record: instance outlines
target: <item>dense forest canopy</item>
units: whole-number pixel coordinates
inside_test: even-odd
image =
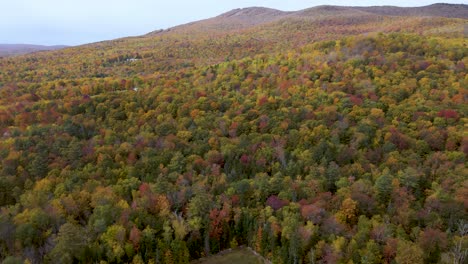
[[[139,37],[99,43],[56,51],[0,59],[0,261],[8,263],[183,263],[240,245],[247,245],[274,263],[462,263],[468,259],[468,186],[466,162],[468,139],[466,132],[468,84],[468,42],[463,34],[466,18],[451,18],[352,13],[348,16],[333,16],[334,9],[329,9],[330,14],[319,17],[288,17],[246,26],[219,20],[209,20]]]

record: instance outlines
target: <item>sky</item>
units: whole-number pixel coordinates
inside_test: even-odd
[[[213,17],[236,8],[259,6],[274,8],[286,11],[294,11],[319,5],[336,5],[359,6],[382,5],[409,6],[422,6],[437,2],[454,3],[467,3],[468,0],[441,0],[437,1],[423,0],[356,0],[352,1],[320,0],[239,0],[232,1],[222,0],[171,0],[167,1],[155,0],[1,0],[0,5],[2,12],[0,16],[0,44],[7,44],[70,45],[77,45],[129,36],[141,35],[159,29],[164,29],[174,26],[198,20]]]

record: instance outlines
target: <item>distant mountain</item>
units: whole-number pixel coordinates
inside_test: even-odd
[[[165,30],[160,30],[149,33],[148,36],[175,31],[180,32],[188,32],[192,33],[201,31],[238,30],[279,21],[283,20],[298,19],[318,20],[329,17],[354,18],[362,20],[374,18],[378,16],[421,17],[455,18],[468,19],[468,5],[460,4],[435,4],[431,5],[418,7],[376,6],[366,7],[355,7],[323,5],[293,12],[289,12],[268,8],[260,7],[238,8],[209,19],[201,20],[178,26]]]
[[[382,15],[399,16],[429,16],[440,17],[455,18],[459,18],[468,19],[468,5],[460,4],[445,4],[439,3],[433,5],[418,7],[407,7],[407,8],[391,6],[384,6],[362,7],[354,7],[354,9],[365,11],[370,13]]]
[[[29,65],[31,72],[46,71],[39,66],[47,62],[47,74],[32,74],[29,78],[35,81],[53,80],[63,78],[64,72],[76,78],[84,78],[88,76],[104,77],[115,76],[131,76],[137,73],[143,75],[166,70],[213,65],[226,61],[251,57],[261,54],[283,53],[295,49],[299,49],[308,44],[325,40],[337,40],[351,36],[383,34],[395,32],[400,32],[432,36],[456,38],[463,37],[468,14],[468,5],[435,4],[430,6],[409,8],[385,6],[381,7],[353,7],[324,5],[293,12],[287,12],[269,8],[257,7],[235,9],[211,18],[152,32],[142,36],[124,38],[88,44],[55,51],[34,53],[27,56],[16,58],[3,58],[0,62],[0,67],[11,65],[10,61],[15,61],[14,66],[22,59],[27,63],[32,56],[38,63]],[[0,80],[6,82],[23,78],[20,71],[13,68],[9,71],[0,72]]]
[[[61,45],[47,46],[40,45],[22,44],[0,44],[0,57],[11,56],[25,54],[41,51],[57,50],[60,49],[68,47],[68,46]]]
[[[248,8],[238,8],[222,14],[215,17],[198,21],[192,22],[174,27],[166,30],[160,30],[149,33],[148,35],[154,35],[162,33],[175,31],[180,32],[198,31],[201,29],[204,31],[234,30],[241,29],[272,22],[282,19],[295,12],[287,12],[269,8],[261,7],[250,7]]]
[[[292,13],[294,12],[287,12],[269,8],[261,7],[252,7],[248,8],[238,8],[222,14],[218,16],[218,18],[242,20],[245,20],[246,18],[250,18],[250,21],[260,21],[258,22],[270,21],[277,17],[281,17]]]

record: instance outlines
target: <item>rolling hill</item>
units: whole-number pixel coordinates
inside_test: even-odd
[[[436,5],[415,8],[318,6],[293,13],[259,7],[236,9],[215,17],[136,37],[125,38],[50,51],[0,58],[0,263],[187,263],[201,259],[201,263],[244,260],[248,256],[256,263],[260,258],[244,250],[235,250],[228,254],[215,255],[226,249],[247,246],[273,263],[466,263],[468,239],[467,122],[467,89],[468,41],[465,35],[467,5]]]
[[[40,51],[48,51],[62,49],[68,47],[66,46],[61,45],[51,46],[33,45],[27,44],[0,44],[0,57],[9,56],[19,55],[37,52]]]
[[[383,15],[400,16],[416,16],[439,17],[455,18],[468,19],[468,5],[460,4],[444,4],[440,3],[427,6],[419,7],[410,7],[406,8],[390,6],[386,6],[362,7],[353,7],[356,9],[375,14]]]
[[[149,74],[161,70],[195,66],[209,65],[222,62],[227,59],[239,59],[257,54],[284,51],[299,48],[308,43],[324,40],[336,40],[346,36],[395,32],[405,32],[436,36],[464,36],[466,19],[427,16],[433,8],[416,8],[423,16],[389,16],[370,13],[351,7],[320,6],[295,12],[284,12],[276,10],[256,7],[230,11],[217,17],[171,28],[166,30],[153,32],[143,36],[106,41],[62,50],[15,58],[15,61],[33,60],[37,62],[29,65],[27,71],[15,69],[9,59],[0,60],[0,68],[8,64],[12,67],[9,72],[3,71],[0,76],[4,83],[29,73],[41,73],[28,76],[27,80],[41,81],[49,79],[56,79],[68,74],[77,77],[102,76],[128,76],[136,74]],[[447,16],[467,9],[465,4],[462,9],[457,5],[448,5],[441,14]],[[48,68],[40,67],[45,61],[53,62]],[[383,7],[383,9],[393,10],[393,7]]]
[[[254,7],[231,10],[216,17],[183,25],[168,29],[169,32],[176,30],[186,31],[191,30],[230,30],[246,28],[262,24],[265,24],[277,21],[296,18],[307,19],[320,19],[329,16],[335,17],[340,16],[350,17],[378,15],[379,16],[399,16],[422,17],[439,17],[468,19],[468,5],[444,4],[434,4],[429,6],[417,7],[376,6],[372,7],[356,7],[334,6],[319,6],[303,10],[292,12],[287,12],[268,8]],[[157,31],[149,34],[157,34],[166,31]]]

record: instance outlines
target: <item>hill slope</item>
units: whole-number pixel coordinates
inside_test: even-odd
[[[215,18],[140,37],[121,39],[59,50],[0,59],[0,263],[186,263],[238,245],[247,245],[274,263],[466,263],[468,195],[467,167],[468,140],[466,136],[468,41],[462,33],[467,19],[417,16],[388,16],[346,7],[323,6],[292,13],[260,8],[237,10]],[[243,258],[243,252],[223,259]],[[247,23],[234,17],[251,17]]]
[[[284,19],[293,18],[306,18],[313,19],[322,18],[325,16],[345,16],[349,17],[354,16],[367,16],[371,15],[396,16],[427,17],[439,17],[468,19],[468,5],[458,4],[436,4],[428,6],[414,7],[380,6],[366,7],[356,7],[334,6],[325,5],[297,11],[287,12],[268,8],[254,7],[239,9],[235,9],[213,18],[194,22],[168,29],[167,31],[181,30],[186,32],[190,30],[195,31],[202,29],[205,30],[226,30],[241,29],[263,24],[269,23]],[[165,31],[157,31],[149,34],[157,34]]]
[[[14,80],[40,81],[57,79],[65,74],[79,78],[93,76],[130,76],[134,74],[151,74],[157,71],[185,67],[208,65],[221,62],[227,59],[239,59],[257,54],[284,51],[299,48],[307,43],[323,40],[336,40],[345,36],[391,32],[410,32],[424,35],[463,37],[466,20],[440,17],[402,16],[392,16],[378,15],[348,7],[321,6],[292,13],[260,8],[252,8],[232,11],[214,18],[172,28],[168,30],[155,32],[139,37],[120,39],[81,46],[54,52],[16,58],[16,62],[34,59],[35,63],[29,64],[26,71],[17,68],[23,63],[13,63],[7,59],[0,60],[0,66],[7,70],[0,72],[1,80],[5,83]],[[53,62],[48,68],[41,67],[46,61]]]
[[[66,46],[61,45],[49,46],[38,45],[22,44],[0,44],[0,57],[7,56],[11,56],[25,54],[32,53],[40,51],[46,51],[62,49],[68,47]]]
[[[406,8],[390,6],[386,6],[362,7],[354,7],[354,9],[365,11],[371,13],[382,15],[403,16],[423,16],[438,17],[457,18],[468,19],[468,5],[462,4],[434,4],[429,6],[417,7],[408,7]]]

